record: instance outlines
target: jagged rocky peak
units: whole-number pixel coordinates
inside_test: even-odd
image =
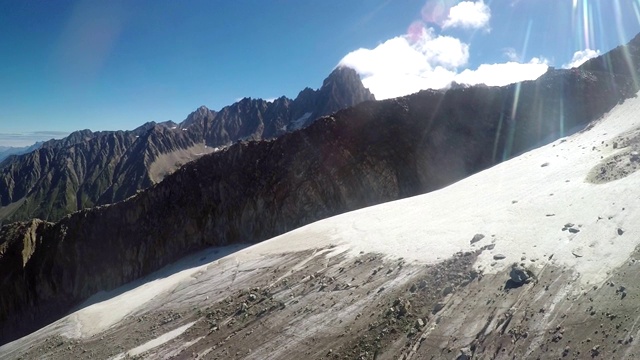
[[[368,100],[375,100],[374,96],[368,89],[364,87],[360,78],[356,71],[352,68],[342,65],[338,65],[324,81],[321,90],[331,89],[344,90],[350,90],[355,95],[361,98],[363,101]]]
[[[340,65],[334,69],[330,75],[324,80],[323,85],[320,91],[337,91],[341,93],[337,94],[348,98],[351,97],[351,100],[358,103],[364,101],[371,100],[375,100],[375,96],[366,88],[364,86],[359,76],[355,70],[349,67]]]
[[[131,131],[132,134],[136,136],[142,136],[147,134],[153,130],[161,130],[168,129],[172,130],[177,128],[178,124],[171,120],[166,120],[168,121],[160,122],[150,121],[138,127]]]
[[[169,128],[173,128],[177,127],[178,124],[171,120],[169,120],[162,122],[158,123],[158,125]]]
[[[66,137],[58,140],[54,139],[47,141],[42,144],[42,148],[58,148],[70,146],[79,143],[87,141],[99,135],[99,131],[95,133],[88,129],[84,129],[73,132]]]
[[[318,90],[317,97],[317,112],[313,114],[315,118],[333,113],[344,108],[366,101],[375,100],[374,96],[363,84],[358,74],[354,69],[340,65],[332,71],[332,72],[324,81],[322,87]]]
[[[178,125],[181,128],[186,128],[196,123],[203,125],[207,121],[212,121],[215,115],[215,112],[207,108],[206,106],[202,105],[194,111],[188,115],[186,119]]]

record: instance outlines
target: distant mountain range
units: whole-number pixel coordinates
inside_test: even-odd
[[[36,218],[55,221],[74,211],[124,200],[139,191],[157,183],[182,165],[205,154],[221,149],[238,141],[270,139],[306,127],[317,118],[368,100],[374,100],[374,96],[363,86],[356,72],[351,68],[338,67],[325,79],[321,88],[317,90],[306,88],[293,100],[281,97],[271,102],[265,100],[245,98],[216,112],[202,106],[192,113],[180,124],[169,121],[161,123],[147,123],[131,131],[115,131],[93,132],[89,130],[76,131],[64,139],[47,141],[39,146],[36,150],[20,156],[11,156],[0,163],[0,222]]]
[[[170,139],[182,130],[185,143],[191,130],[202,135],[209,146],[225,146],[234,138],[259,137],[275,120],[265,121],[267,109],[288,108],[287,116],[275,128],[283,134],[271,141],[242,141],[188,163],[157,184],[115,204],[78,211],[54,223],[37,220],[9,224],[0,229],[0,343],[16,338],[61,316],[83,300],[100,291],[109,290],[140,277],[197,250],[210,246],[261,241],[329,216],[438,189],[535,147],[586,127],[639,90],[637,70],[627,64],[640,62],[640,37],[574,70],[550,70],[538,79],[504,87],[483,86],[436,91],[429,90],[396,99],[366,102],[320,118],[305,128],[304,113],[321,114],[310,108],[293,111],[294,105],[307,91],[290,103],[246,99],[216,114],[202,107],[181,124],[187,131],[156,124],[138,134],[113,133],[63,148],[66,155],[47,169],[73,167],[69,158],[84,164],[99,163],[111,153],[126,152],[120,143],[132,142],[127,148],[156,149],[171,147],[151,134],[167,134]],[[107,173],[136,160],[125,155],[117,162],[101,166]],[[95,157],[69,157],[95,142]],[[303,130],[285,133],[284,128],[302,123]],[[246,113],[246,122],[236,121],[230,114]],[[39,173],[44,167],[31,167],[22,174]],[[53,182],[54,177],[41,175],[42,182]],[[510,173],[503,174],[505,184],[510,182]],[[69,174],[85,173],[84,166]],[[90,179],[99,184],[99,173]],[[73,178],[60,176],[69,184]]]
[[[21,147],[4,146],[0,146],[0,163],[9,156],[14,155],[19,155],[23,154],[28,153],[35,150],[41,146],[43,142],[36,142],[35,144],[27,146]]]

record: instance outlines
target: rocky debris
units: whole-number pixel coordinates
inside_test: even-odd
[[[619,286],[616,290],[616,295],[620,295],[620,299],[622,300],[623,299],[627,296],[627,290],[625,286]]]
[[[481,250],[483,251],[485,250],[490,251],[494,249],[496,245],[493,243],[491,244],[489,244],[482,247]]]
[[[471,360],[473,356],[473,353],[471,349],[472,348],[466,347],[459,350],[459,353],[455,360]]]
[[[470,241],[470,244],[473,244],[478,242],[484,238],[485,236],[484,234],[480,234],[478,233],[477,235],[476,233]]]
[[[617,234],[620,236],[624,234],[624,230],[622,228],[618,228],[617,230]]]
[[[403,298],[399,298],[394,301],[393,306],[398,317],[400,317],[404,316],[408,314],[411,308],[411,304],[407,299]]]
[[[502,260],[506,258],[506,256],[502,254],[495,254],[493,257],[494,260]]]
[[[510,279],[514,284],[518,285],[522,285],[527,283],[531,281],[533,276],[532,272],[526,268],[519,264],[513,264],[510,270],[509,275]]]
[[[587,181],[597,184],[601,184],[616,180],[621,179],[639,170],[640,170],[640,158],[638,150],[640,150],[640,134],[636,133],[628,137],[623,138],[625,149],[606,158],[603,158],[599,164],[592,168],[587,177]]]
[[[221,281],[222,286],[208,291],[212,298],[181,305],[171,303],[172,310],[159,312],[152,308],[113,329],[94,337],[77,341],[59,337],[37,343],[24,358],[111,358],[192,321],[196,323],[177,340],[148,351],[142,358],[167,358],[169,353],[185,345],[179,358],[261,358],[268,354],[288,360],[306,358],[357,359],[403,358],[413,360],[423,358],[466,359],[483,358],[588,358],[596,347],[598,359],[637,353],[632,339],[636,331],[636,308],[620,301],[612,301],[614,290],[619,294],[637,284],[636,271],[629,271],[627,265],[612,274],[606,286],[583,289],[586,295],[573,295],[581,286],[575,282],[575,273],[549,265],[534,276],[515,263],[508,271],[482,276],[472,270],[478,252],[464,253],[435,265],[404,265],[397,275],[368,277],[373,269],[397,268],[399,263],[372,254],[361,254],[355,259],[340,255],[331,258],[317,256],[295,271],[290,271],[313,252],[280,256],[278,264],[267,268],[248,266],[250,273],[236,278],[236,284]],[[520,291],[496,291],[496,287],[512,274],[514,267],[519,280],[526,276],[545,286],[530,286]],[[348,290],[333,290],[332,284],[353,283]],[[219,280],[226,273],[211,268],[212,276]],[[331,284],[320,291],[321,284]],[[181,295],[178,289],[171,297]],[[193,295],[192,291],[185,289],[186,294]],[[383,286],[385,291],[376,293]]]
[[[431,312],[431,313],[435,315],[436,314],[442,310],[446,305],[447,304],[443,302],[439,302],[435,304],[434,304],[433,308]]]
[[[567,223],[563,226],[562,231],[567,231],[573,234],[577,233],[580,231],[576,226],[575,228],[575,224],[571,223]]]
[[[542,164],[541,167],[546,167],[550,164],[547,162],[546,162]]]

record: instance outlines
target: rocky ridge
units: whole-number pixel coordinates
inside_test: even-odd
[[[201,107],[192,113],[179,125],[171,121],[159,123],[149,122],[131,131],[115,131],[93,132],[89,130],[76,131],[64,139],[47,141],[36,150],[24,155],[10,157],[0,164],[0,221],[24,220],[35,217],[55,221],[74,211],[120,201],[158,182],[185,163],[240,140],[252,140],[269,139],[306,126],[318,117],[330,114],[342,108],[373,99],[373,95],[364,87],[354,70],[346,68],[336,68],[318,90],[304,89],[294,101],[283,97],[271,102],[260,99],[244,99],[217,112]]]

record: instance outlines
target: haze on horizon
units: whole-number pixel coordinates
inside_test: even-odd
[[[548,67],[569,68],[627,42],[640,31],[640,0],[512,0],[506,1],[412,0],[401,2],[385,0],[365,1],[284,2],[276,1],[227,2],[191,1],[187,3],[117,0],[108,2],[77,1],[61,2],[4,2],[0,7],[0,78],[0,146],[24,146],[81,129],[103,130],[132,129],[148,121],[180,121],[201,104],[216,111],[242,97],[273,98],[283,95],[293,98],[305,87],[317,88],[336,65],[341,64],[356,68],[366,86],[380,99],[404,95],[426,88],[442,88],[455,81],[460,83],[498,85],[538,78]]]

